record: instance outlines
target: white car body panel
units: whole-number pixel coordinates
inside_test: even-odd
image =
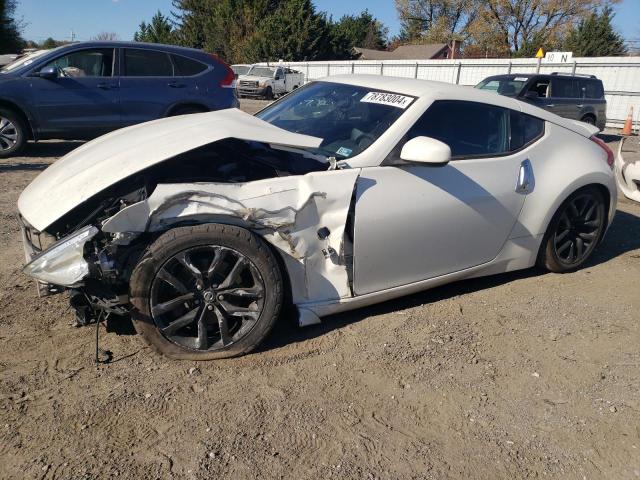
[[[354,249],[354,278],[355,292],[359,295],[428,279],[488,262],[498,255],[517,220],[526,195],[515,190],[521,164],[528,156],[527,151],[504,157],[454,161],[441,167],[425,165],[389,166],[364,169],[359,179],[356,199]],[[400,251],[403,255],[395,255],[391,251]]]
[[[619,143],[618,153],[615,162],[615,170],[617,183],[620,190],[628,199],[640,202],[640,161],[626,163],[623,154],[623,146],[626,139],[623,137]]]
[[[21,194],[18,201],[18,207],[22,215],[31,226],[41,231],[75,207],[97,193],[134,174],[183,152],[226,138],[235,138],[296,147],[318,147],[322,139],[294,133],[276,127],[238,109],[228,109],[219,111],[165,118],[125,128],[105,135],[85,144],[54,163],[36,178]],[[42,193],[46,191],[47,201],[42,203]]]
[[[534,266],[544,233],[555,211],[570,194],[586,185],[597,184],[608,191],[611,222],[617,199],[615,180],[603,149],[589,139],[598,129],[568,120],[523,102],[475,89],[441,83],[377,76],[335,76],[325,80],[417,97],[404,114],[365,151],[340,163],[340,169],[240,183],[160,184],[147,199],[124,208],[103,223],[102,231],[126,237],[148,231],[160,231],[182,222],[218,222],[243,226],[259,234],[279,251],[291,282],[293,301],[300,310],[300,324],[316,323],[321,316],[386,300],[463,278],[509,271]],[[238,111],[224,111],[156,121],[112,133],[75,150],[41,174],[20,196],[19,211],[32,226],[41,230],[90,197],[134,173],[196,147],[230,137],[301,148],[316,148],[322,140],[285,131]],[[523,112],[545,120],[545,134],[526,149],[500,158],[456,160],[444,166],[380,166],[408,130],[434,101],[443,99],[481,102]],[[522,162],[529,161],[533,181],[527,191],[516,191]],[[353,245],[348,241],[347,218],[351,210],[355,219]],[[325,226],[331,233],[322,239],[318,231]]]

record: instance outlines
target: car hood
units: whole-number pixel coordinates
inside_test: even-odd
[[[290,132],[276,127],[238,109],[230,109],[221,111],[172,117],[124,128],[98,138],[83,145],[57,161],[40,174],[21,194],[18,201],[18,208],[24,220],[34,228],[42,231],[83,202],[120,181],[153,165],[158,164],[179,154],[222,139],[231,138],[304,148],[317,148],[323,139]]]
[[[271,77],[265,76],[245,75],[241,75],[237,78],[240,80],[259,81],[269,80],[273,78]]]

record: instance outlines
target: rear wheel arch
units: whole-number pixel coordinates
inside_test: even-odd
[[[563,208],[569,199],[583,192],[591,190],[596,190],[602,197],[604,201],[604,213],[605,217],[604,224],[604,228],[595,244],[598,245],[602,240],[607,226],[611,200],[611,195],[608,188],[604,184],[598,183],[590,183],[581,186],[569,192],[562,199],[546,220],[544,233],[541,240],[536,258],[536,263],[539,268],[542,264],[550,233],[550,230],[553,226],[554,220],[558,214]]]
[[[34,131],[29,117],[26,113],[25,110],[13,102],[4,99],[0,99],[0,107],[11,111],[17,115],[23,123],[27,131],[28,136],[27,140],[35,140]]]

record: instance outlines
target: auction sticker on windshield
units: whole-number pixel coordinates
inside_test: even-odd
[[[414,97],[382,92],[369,92],[359,101],[361,102],[378,104],[391,106],[403,109],[406,109],[414,99]]]

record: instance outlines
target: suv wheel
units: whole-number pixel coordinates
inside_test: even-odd
[[[596,124],[596,118],[591,115],[585,115],[581,120],[581,121],[590,125],[595,126]]]
[[[10,110],[4,109],[0,109],[0,158],[3,158],[15,155],[24,147],[27,139],[27,134],[26,129],[20,117]]]

